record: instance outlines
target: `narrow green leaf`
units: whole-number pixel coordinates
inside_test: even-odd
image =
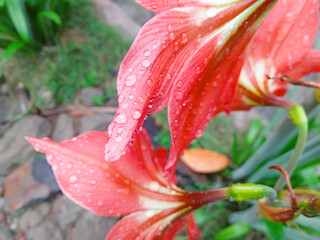
[[[16,29],[22,39],[26,42],[30,42],[31,38],[32,40],[32,35],[31,30],[29,24],[29,22],[25,8],[25,6],[23,0],[4,0],[6,3],[10,17]]]
[[[16,42],[12,42],[5,50],[3,54],[2,59],[3,62],[8,60],[11,56],[25,45],[25,42],[21,41],[14,41]]]
[[[55,12],[53,11],[43,11],[38,14],[42,17],[44,17],[49,19],[58,25],[61,25],[62,23],[60,16]]]
[[[301,230],[288,227],[283,227],[286,239],[290,239],[294,240],[298,239],[308,240],[319,240],[319,236],[318,236],[311,234],[308,233]],[[264,223],[262,222],[256,222],[251,225],[252,227],[253,228],[259,231],[261,231],[267,234],[268,233],[268,229]]]
[[[0,7],[4,6],[5,3],[4,0],[0,0]]]
[[[18,40],[19,36],[16,33],[16,32],[6,25],[1,23],[0,24],[0,35],[3,35],[2,38],[6,38],[4,37],[10,38],[8,37],[15,39],[13,40]]]
[[[250,176],[247,180],[247,182],[254,183],[256,183],[262,179],[268,179],[276,177],[280,175],[278,172],[269,170],[268,167],[274,165],[278,165],[284,167],[287,162],[293,151],[294,150],[291,150],[271,160],[266,163],[253,173]],[[320,136],[317,136],[307,142],[306,146],[302,155],[299,160],[298,165],[298,167],[301,167],[315,160],[319,157],[320,153],[320,147],[319,149],[320,140]]]
[[[215,240],[227,240],[241,237],[249,233],[251,229],[250,225],[246,223],[242,222],[237,222],[223,229],[217,233],[214,237]]]
[[[269,231],[269,239],[272,240],[285,240],[284,224],[282,223],[273,222],[266,219],[264,219],[264,221]]]

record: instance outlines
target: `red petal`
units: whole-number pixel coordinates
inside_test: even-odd
[[[169,162],[167,166],[168,174],[172,174],[178,159],[182,152],[195,138],[200,137],[204,129],[213,116],[216,106],[222,102],[227,107],[231,100],[236,87],[240,71],[242,67],[244,56],[244,51],[254,34],[259,25],[259,21],[255,21],[268,7],[272,1],[259,2],[260,7],[244,20],[240,20],[245,24],[235,25],[236,22],[231,22],[232,26],[236,28],[223,45],[219,46],[218,38],[225,37],[226,33],[222,32],[209,39],[198,48],[194,54],[194,57],[186,61],[181,71],[184,78],[185,86],[174,85],[171,91],[168,110],[170,126],[172,134],[173,142],[169,158]]]
[[[166,186],[161,173],[157,172],[160,168],[155,163],[152,146],[145,130],[137,138],[137,142],[133,146],[129,148],[127,154],[118,161],[110,163],[106,163],[104,159],[104,145],[108,140],[107,133],[103,132],[92,131],[81,135],[73,139],[57,143],[48,138],[42,139],[26,138],[34,146],[36,150],[46,154],[58,182],[63,192],[69,197],[82,206],[100,215],[111,216],[117,216],[152,207],[148,203],[148,199],[173,201],[177,201],[181,198],[160,193],[161,188],[167,190],[162,185]],[[157,179],[162,179],[162,182],[158,182]]]
[[[161,12],[166,11],[173,8],[182,7],[206,7],[215,6],[214,2],[218,2],[217,1],[213,1],[211,0],[211,2],[206,0],[152,0],[154,1],[146,0],[136,0],[136,2],[140,4],[143,7],[151,11],[156,12]]]
[[[319,5],[318,0],[304,0],[291,2],[287,0],[280,0],[275,6],[267,17],[260,29],[258,31],[251,49],[251,53],[254,57],[256,61],[269,59],[278,72],[283,73],[299,61],[310,51],[317,33],[319,21],[318,18],[318,13]]]
[[[191,214],[188,220],[187,227],[187,232],[190,240],[195,239],[197,239],[201,237],[201,234],[198,228],[198,226],[194,219],[194,218],[193,214]]]
[[[109,127],[109,132],[110,140],[106,147],[106,161],[118,160],[139,131],[147,114],[149,114],[159,111],[167,106],[169,92],[174,81],[177,86],[183,85],[186,72],[181,72],[185,63],[188,59],[204,57],[194,55],[196,50],[206,42],[206,38],[210,38],[212,33],[239,14],[256,1],[252,0],[244,0],[237,4],[232,5],[226,9],[210,18],[208,18],[208,9],[204,8],[187,8],[180,11],[177,8],[167,12],[162,13],[152,19],[143,27],[124,60],[120,68],[118,80],[119,106],[114,120]],[[205,53],[213,51],[213,46],[208,46],[211,48]]]
[[[306,57],[305,57],[299,62],[293,66],[293,68],[286,73],[289,76],[295,79],[299,79],[313,72],[320,72],[320,51],[314,50],[312,49],[307,55]]]
[[[177,233],[179,233],[186,224],[187,224],[191,210],[190,208],[187,210],[182,210],[187,206],[183,206],[175,208],[168,209],[158,213],[150,211],[143,211],[132,214],[126,217],[121,220],[111,229],[106,237],[106,240],[111,240],[116,239],[125,240],[146,239],[151,240],[155,239],[166,240],[172,240]],[[175,216],[172,214],[178,214]]]

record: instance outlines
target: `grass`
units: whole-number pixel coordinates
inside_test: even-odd
[[[21,81],[34,99],[36,98],[36,91],[41,85],[45,85],[52,91],[54,99],[60,103],[66,103],[74,100],[79,89],[85,87],[100,86],[106,89],[107,97],[112,98],[116,97],[115,84],[115,76],[120,62],[129,48],[131,42],[125,41],[117,31],[99,20],[92,4],[89,0],[81,0],[72,6],[66,27],[62,32],[59,40],[55,46],[47,46],[38,54],[32,57],[28,57],[20,54],[9,61],[0,65],[3,73],[12,88]]]

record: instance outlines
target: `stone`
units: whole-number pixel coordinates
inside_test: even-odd
[[[90,106],[94,106],[95,104],[95,103],[92,99],[92,97],[99,97],[104,94],[102,89],[94,87],[87,87],[89,88],[85,88],[81,89],[80,94],[80,102],[85,105]]]
[[[130,17],[117,3],[113,2],[110,0],[94,0],[97,6],[97,8],[104,21],[105,22],[109,25],[112,26],[120,32],[124,38],[128,39],[132,39],[136,37],[141,27],[141,25],[139,24]]]
[[[138,24],[143,25],[151,18],[155,15],[155,14],[150,11],[149,11],[142,7],[134,1],[130,0],[113,0],[113,2],[117,3],[128,15],[129,16],[138,23]]]
[[[47,86],[43,85],[42,85],[37,92],[37,97],[40,102],[42,108],[47,109],[51,109],[55,107],[56,105],[56,103],[53,97],[52,91],[49,90]]]
[[[76,135],[75,130],[73,118],[71,117],[67,114],[60,114],[57,120],[57,122],[55,126],[53,131],[52,138],[53,140],[59,142],[65,140],[70,139]]]
[[[49,239],[52,240],[63,240],[64,238],[63,234],[61,230],[53,221],[48,220],[44,220],[38,225],[32,228],[27,230],[25,233],[26,238],[29,240]]]
[[[26,231],[29,229],[34,227],[40,224],[48,215],[51,209],[51,207],[49,203],[47,202],[43,202],[45,203],[38,204],[38,205],[28,209],[23,213],[22,213],[18,223],[21,230]]]
[[[69,199],[66,196],[62,195],[54,202],[53,207],[53,211],[54,213],[53,218],[57,224],[58,224],[61,229],[65,229],[70,225],[74,224],[81,216],[84,212],[88,211]]]
[[[8,229],[4,227],[0,224],[0,239],[3,240],[12,240],[14,239],[9,229]]]
[[[50,135],[51,129],[51,125],[49,121],[44,118],[37,116],[28,116],[16,123],[11,128],[6,131],[0,140],[0,176],[8,173],[15,165],[24,163],[28,161],[34,151],[32,146],[23,138],[26,136],[41,138]]]
[[[36,181],[42,184],[47,186],[49,190],[49,194],[50,196],[56,193],[60,192],[60,188],[53,173],[52,169],[48,162],[44,159],[39,157],[36,157],[32,162],[32,175],[35,180]]]
[[[14,212],[23,207],[27,205],[33,200],[40,199],[44,196],[49,196],[49,190],[46,186],[39,183],[35,181],[31,173],[33,169],[30,162],[22,165],[17,168],[10,174],[6,178],[4,182],[4,196],[7,207],[9,212]]]
[[[26,163],[22,165],[17,168],[5,178],[4,185],[4,196],[7,208],[9,212],[14,212],[23,207],[28,206],[40,201],[47,199],[54,194],[60,191],[60,189],[53,175],[51,168],[45,159],[36,158],[31,162]]]
[[[80,119],[80,121],[79,134],[84,133],[88,131],[95,130],[106,131],[108,126],[112,121],[114,116],[114,114],[108,113],[98,113],[91,116],[85,116]]]
[[[11,116],[18,115],[22,114],[21,113],[20,107],[19,105],[19,101],[16,97],[10,96],[1,96],[0,94],[0,110],[1,108],[0,115],[0,129],[8,123]]]
[[[19,220],[19,226],[28,240],[48,239],[53,240],[60,240],[64,239],[63,234],[61,230],[54,221],[50,219],[50,215],[51,207],[49,203],[45,202],[40,204],[39,205],[27,210],[21,216]]]
[[[99,216],[87,211],[81,217],[76,223],[74,228],[72,232],[71,233],[71,240],[88,239],[105,239],[105,237],[108,232],[116,222],[116,218],[107,217],[103,217]]]

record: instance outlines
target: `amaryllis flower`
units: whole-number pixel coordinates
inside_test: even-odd
[[[133,145],[129,147],[125,155],[118,161],[107,163],[104,159],[104,146],[109,137],[107,133],[94,131],[83,134],[73,139],[57,143],[48,138],[41,139],[27,138],[37,151],[45,153],[63,193],[85,208],[97,214],[104,216],[117,216],[131,214],[117,223],[108,234],[106,238],[111,240],[120,239],[126,240],[137,239],[153,239],[157,236],[161,239],[172,239],[175,234],[181,230],[184,225],[188,224],[188,232],[190,239],[198,238],[200,234],[190,212],[209,202],[227,198],[225,190],[216,190],[199,193],[189,193],[173,185],[170,192],[167,188],[167,183],[163,177],[163,169],[167,152],[163,149],[158,149],[155,156],[149,137],[144,129],[137,137]]]
[[[287,91],[286,86],[287,82],[275,78],[290,77],[294,79],[299,79],[312,72],[320,72],[320,51],[313,50],[312,48],[319,26],[319,18],[318,14],[319,4],[318,0],[302,0],[293,2],[287,1],[279,1],[268,15],[262,25],[257,32],[241,72],[239,82],[234,99],[231,104],[231,110],[245,110],[258,105],[264,105],[284,107],[290,107],[288,101],[278,97],[284,95]],[[219,106],[218,111],[224,111],[224,106]]]
[[[106,161],[118,160],[139,131],[147,115],[159,111],[168,106],[169,118],[173,142],[167,169],[169,173],[173,170],[182,151],[195,138],[199,136],[210,120],[218,103],[228,104],[231,100],[236,87],[239,74],[242,66],[246,48],[266,14],[277,0],[229,0],[225,1],[217,0],[178,0],[171,1],[155,0],[151,1],[143,0],[136,0],[141,5],[160,14],[151,19],[141,30],[124,60],[120,68],[117,87],[119,106],[114,120],[109,127],[110,140],[106,146]]]
[[[164,169],[167,153],[165,149],[158,148],[155,155],[149,137],[144,129],[137,136],[136,140],[119,160],[107,163],[104,159],[104,145],[109,139],[108,134],[104,132],[94,131],[86,133],[72,139],[57,143],[48,138],[38,139],[28,137],[26,138],[34,147],[38,151],[46,154],[48,161],[52,167],[55,176],[64,194],[86,209],[103,216],[115,216],[128,215],[119,221],[107,234],[106,239],[111,240],[159,239],[170,240],[186,225],[189,239],[200,238],[200,233],[192,215],[192,211],[208,203],[231,198],[237,201],[243,201],[249,199],[255,199],[276,194],[273,189],[267,186],[251,184],[236,184],[228,188],[198,192],[187,192],[175,185],[171,185],[171,190],[167,189],[168,184],[164,177]]]

